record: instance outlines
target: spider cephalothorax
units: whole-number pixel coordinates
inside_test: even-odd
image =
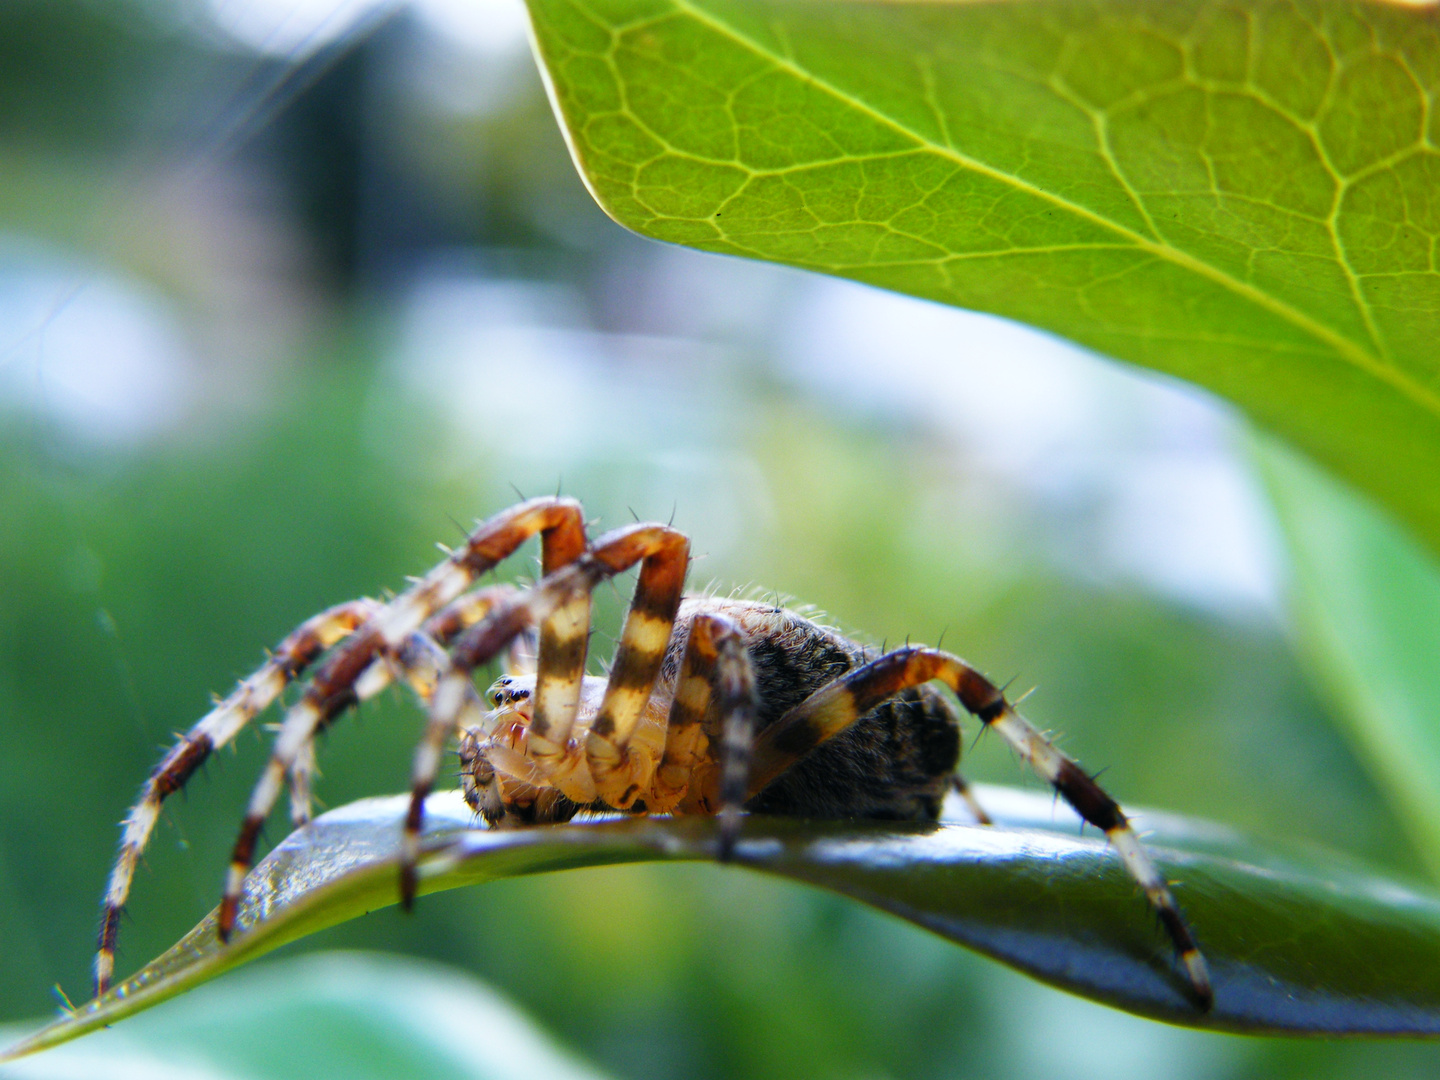
[[[717,856],[728,859],[740,827],[740,810],[821,818],[936,819],[945,791],[956,787],[985,822],[957,771],[960,754],[959,715],[932,682],[946,683],[967,710],[1002,737],[1089,822],[1104,830],[1176,945],[1198,1004],[1208,1009],[1212,994],[1202,956],[1170,892],[1114,800],[1008,703],[1001,691],[961,659],[936,649],[910,645],[886,652],[869,649],[793,611],[758,601],[682,595],[689,558],[687,538],[667,525],[635,524],[588,541],[579,504],[572,499],[548,498],[524,502],[479,525],[442,563],[389,603],[360,599],[308,619],[278,646],[272,658],[180,739],[153,772],[128,818],[105,900],[95,973],[98,994],[110,982],[118,923],[135,869],[165,797],[179,789],[213,750],[229,741],[315,659],[330,651],[295,704],[287,712],[237,838],[220,908],[218,931],[227,940],[261,827],[288,781],[294,822],[309,819],[315,736],[349,707],[397,680],[414,689],[429,717],[415,756],[411,804],[403,831],[401,902],[412,902],[424,809],[449,739],[458,737],[466,801],[492,826],[565,821],[581,809],[720,816]],[[638,564],[639,582],[607,677],[585,676],[591,595],[595,585]],[[478,578],[539,533],[542,577],[533,587],[473,587]],[[473,671],[505,653],[509,669],[483,700],[474,687]]]

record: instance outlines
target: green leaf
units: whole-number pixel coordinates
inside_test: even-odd
[[[1182,377],[1220,393],[1385,503],[1433,547],[1440,543],[1440,281],[1434,254],[1440,234],[1440,154],[1433,148],[1440,122],[1440,29],[1432,9],[1336,0],[1029,0],[911,3],[792,0],[529,0],[540,60],[575,159],[595,198],[615,220],[647,236],[713,251],[780,262],[1029,322],[1117,358]]]
[[[1292,601],[1302,652],[1318,685],[1328,692],[1341,726],[1391,799],[1417,850],[1425,857],[1434,880],[1440,881],[1440,710],[1440,569],[1431,556],[1377,509],[1282,448],[1260,444],[1259,461],[1278,510],[1293,565]]]
[[[221,984],[205,987],[173,1007],[99,1033],[79,1044],[0,1070],[6,1080],[122,1080],[126,1078],[203,1077],[207,1080],[310,1080],[316,1076],[361,1080],[601,1080],[603,1074],[564,1053],[522,1013],[476,980],[432,962],[373,954],[338,952],[306,955],[256,968]],[[14,1037],[14,1030],[4,1029],[0,1038]]]
[[[1282,856],[1257,850],[1224,828],[1165,815],[1139,815],[1157,859],[1171,877],[1212,967],[1216,1009],[1203,1015],[1191,1003],[1165,940],[1120,864],[1101,837],[1079,835],[1075,816],[1046,796],[981,786],[978,795],[1004,827],[749,819],[736,858],[744,866],[840,892],[905,918],[1071,991],[1148,1016],[1190,1026],[1235,1031],[1411,1034],[1440,1032],[1440,900],[1347,866],[1335,854]],[[244,932],[227,948],[217,944],[213,912],[168,952],[108,993],[9,1049],[0,1061],[58,1044],[158,1003],[299,937],[396,901],[398,839],[406,798],[366,799],[331,812],[286,839],[252,873],[239,919]],[[644,818],[503,831],[472,828],[472,816],[456,793],[431,797],[421,892],[555,870],[641,861],[698,860],[713,857],[713,820]]]

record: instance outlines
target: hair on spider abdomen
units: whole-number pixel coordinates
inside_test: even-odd
[[[951,703],[933,687],[924,686],[905,690],[867,712],[846,729],[817,745],[771,785],[745,804],[750,812],[830,819],[853,817],[892,820],[935,820],[961,757],[960,721]],[[701,610],[716,610],[731,617],[746,631],[746,652],[755,671],[757,736],[820,688],[879,654],[794,611],[754,601],[688,599],[682,604],[680,620]]]

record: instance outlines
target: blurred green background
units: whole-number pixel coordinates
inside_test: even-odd
[[[1127,801],[1211,817],[1280,843],[1325,843],[1413,879],[1425,871],[1403,828],[1302,675],[1288,642],[1285,559],[1238,420],[1192,390],[1132,375],[1030,331],[845,285],[645,243],[606,221],[575,177],[527,52],[520,9],[501,3],[10,0],[0,13],[0,1020],[32,1020],[53,1008],[52,985],[85,997],[99,899],[124,811],[160,750],[299,620],[331,602],[402,586],[473,518],[556,487],[581,498],[601,527],[672,515],[694,540],[694,586],[771,589],[874,641],[939,640],[1030,697],[1025,709]],[[616,1077],[1268,1076],[1433,1075],[1440,1051],[1427,1045],[1299,1042],[1202,1035],[1137,1020],[1045,988],[913,928],[838,899],[713,866],[639,866],[512,881],[426,899],[412,918],[390,910],[311,938],[288,952],[363,947],[436,960],[490,983],[572,1050]],[[163,950],[213,905],[241,808],[262,756],[259,724],[171,804],[141,872],[121,940],[123,972]],[[340,724],[322,747],[320,797],[329,805],[404,787],[419,714],[397,695]],[[985,739],[967,755],[970,778],[1034,785],[999,743]],[[628,585],[602,596],[592,664],[606,657]],[[268,1039],[276,1018],[235,1008],[242,1041]],[[286,1039],[352,1041],[322,1025]],[[237,1076],[289,1075],[257,1058]],[[501,569],[508,578],[534,573],[529,555]],[[169,1045],[162,1018],[150,1052]]]

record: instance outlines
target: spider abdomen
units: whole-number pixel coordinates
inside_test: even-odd
[[[867,712],[851,726],[821,744],[745,805],[754,812],[821,818],[935,819],[960,758],[959,717],[947,699],[931,686],[908,690]],[[788,609],[743,601],[691,598],[681,611],[717,610],[735,620],[746,637],[746,650],[755,671],[757,734],[821,688],[879,654]]]

